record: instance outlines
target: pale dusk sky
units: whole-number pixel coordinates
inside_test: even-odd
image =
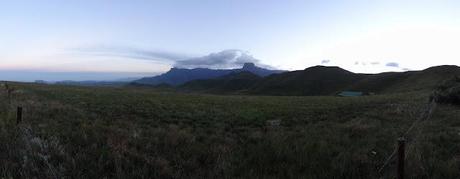
[[[46,80],[109,80],[158,74],[166,71],[173,66],[177,66],[188,60],[205,59],[215,61],[204,64],[196,64],[197,67],[222,68],[233,68],[239,65],[231,61],[219,60],[220,56],[228,58],[244,58],[262,65],[285,70],[299,70],[316,65],[339,66],[350,71],[362,73],[375,73],[389,71],[419,70],[436,65],[460,65],[460,1],[449,0],[275,0],[67,0],[6,0],[0,2],[0,80],[17,80],[21,81]],[[187,63],[189,68],[195,67]]]

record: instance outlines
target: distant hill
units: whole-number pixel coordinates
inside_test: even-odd
[[[439,83],[454,76],[460,76],[460,67],[456,66],[442,66],[432,67],[422,71],[396,72],[392,72],[376,74],[363,74],[353,73],[338,67],[315,66],[303,70],[288,72],[257,78],[247,73],[237,73],[222,77],[210,80],[195,80],[187,83],[179,87],[179,89],[185,89],[189,91],[219,93],[240,93],[256,95],[295,95],[304,96],[327,95],[335,95],[342,91],[357,91],[381,94],[386,93],[418,91],[422,90],[429,91],[433,90]]]
[[[191,81],[179,86],[179,89],[187,91],[201,92],[210,93],[242,93],[246,92],[246,90],[250,88],[255,84],[263,78],[259,76],[247,71],[243,71],[241,72],[233,72],[229,74],[215,79],[201,80],[197,80]]]
[[[77,86],[106,86],[111,87],[122,86],[126,85],[130,83],[129,81],[73,81],[67,80],[67,81],[49,82],[48,84],[64,85]],[[42,83],[44,82],[38,81],[35,82],[38,83]]]
[[[363,91],[370,91],[380,93],[405,92],[410,91],[418,91],[423,90],[430,91],[437,87],[437,85],[445,80],[449,79],[455,76],[460,76],[460,67],[456,66],[448,65],[443,66],[439,66],[433,67],[420,71],[399,72],[385,73],[376,74],[370,75],[366,78],[352,85],[349,89]]]
[[[446,65],[442,66],[438,66],[429,68],[422,71],[414,72],[406,79],[392,89],[388,89],[389,92],[393,91],[397,92],[400,91],[427,90],[425,89],[431,90],[437,87],[442,82],[451,78],[455,76],[460,76],[460,67],[452,65]]]
[[[153,77],[148,77],[137,80],[133,82],[134,84],[155,85],[161,84],[163,83],[175,86],[181,85],[190,81],[197,80],[202,79],[200,80],[207,79],[212,79],[224,76],[232,73],[245,71],[250,72],[257,75],[262,77],[267,76],[273,74],[285,72],[278,70],[272,70],[266,69],[259,67],[252,63],[245,63],[241,69],[213,69],[201,68],[189,69],[173,68],[169,71],[161,75]]]
[[[77,81],[70,80],[58,81],[53,82],[41,80],[36,80],[35,83],[44,84],[52,84],[61,85],[80,86],[100,86],[115,87],[119,87],[127,85],[133,81],[140,79],[138,78],[123,78],[121,79],[112,80],[108,81],[97,81],[93,80]]]
[[[357,82],[364,79],[368,75],[356,74],[337,67],[314,66],[301,71],[296,71],[273,75],[266,78],[257,83],[253,88],[249,90],[249,94],[281,95],[327,95],[340,92],[340,91]]]

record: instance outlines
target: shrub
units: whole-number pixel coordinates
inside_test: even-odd
[[[460,77],[457,76],[453,78],[445,81],[436,88],[436,89],[431,96],[431,100],[433,100],[438,103],[447,104],[451,104],[460,105]]]

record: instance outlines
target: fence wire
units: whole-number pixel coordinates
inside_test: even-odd
[[[407,139],[410,133],[413,129],[418,127],[419,124],[423,121],[428,120],[435,109],[437,105],[435,101],[436,100],[431,100],[425,107],[425,108],[419,116],[410,126],[403,134],[401,137],[405,139],[406,139],[407,143],[406,144],[407,148],[409,146],[409,142]],[[396,146],[392,153],[388,156],[383,165],[379,168],[378,173],[381,174],[381,173],[385,168],[392,160],[397,153],[397,148]],[[410,153],[409,152],[409,150],[404,153],[406,154]],[[415,140],[418,137],[414,137]],[[418,135],[420,134],[419,132]]]

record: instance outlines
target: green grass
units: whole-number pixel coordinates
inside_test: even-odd
[[[429,94],[416,92],[351,98],[327,97],[227,96],[177,93],[137,88],[94,88],[21,84],[13,84],[17,88],[12,105],[7,105],[6,94],[0,93],[0,143],[0,177],[13,178],[108,178],[379,178],[378,169],[393,150],[397,139],[414,121],[427,101]],[[453,106],[439,106],[430,120],[423,121],[410,136],[408,146],[407,171],[410,178],[459,178],[460,150],[460,108]],[[15,126],[15,106],[24,106],[24,121],[20,126]],[[382,174],[394,176],[395,166],[393,162]],[[266,120],[281,120],[280,127],[267,126]]]

